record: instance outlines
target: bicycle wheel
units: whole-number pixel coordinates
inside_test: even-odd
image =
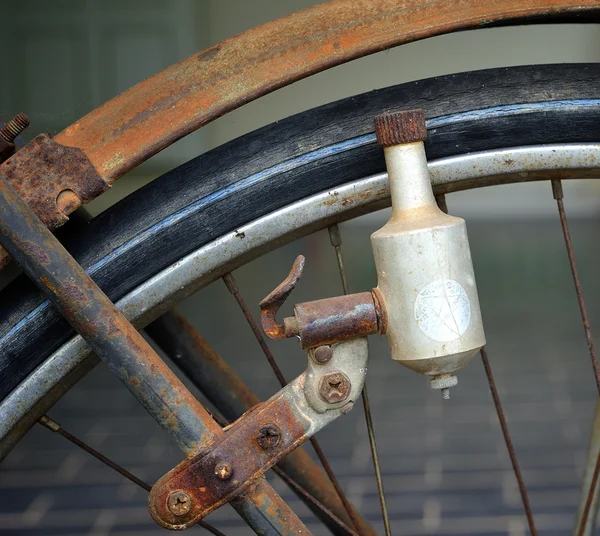
[[[160,292],[138,303],[137,326],[144,325],[180,298],[261,253],[295,237],[386,204],[385,178],[372,175],[383,172],[383,161],[372,134],[372,118],[379,112],[390,108],[423,107],[429,120],[428,156],[435,161],[432,178],[439,193],[499,183],[555,177],[587,177],[597,173],[595,156],[600,106],[597,83],[600,66],[581,64],[498,69],[431,79],[368,93],[310,111],[252,133],[184,164],[102,214],[67,244],[72,252],[114,302],[129,303],[148,291],[151,285],[162,284]],[[24,279],[5,290],[0,313],[0,337],[3,409],[16,417],[2,429],[4,438],[27,411],[81,359],[80,342],[66,344],[73,332]],[[57,374],[50,371],[55,358],[45,361],[57,351],[70,365]],[[283,212],[298,216],[291,227],[273,223],[272,217]],[[223,241],[236,235],[239,247],[225,255]],[[200,273],[190,259],[203,260],[210,269]],[[260,240],[245,228],[260,223]],[[195,277],[181,277],[185,270],[196,270]],[[312,208],[307,220],[297,215]],[[517,155],[508,166],[505,154]],[[356,191],[365,195],[361,202],[356,201]],[[539,144],[559,144],[549,150]],[[521,147],[506,154],[502,148]],[[51,380],[40,390],[42,378]],[[334,198],[325,205],[322,195]],[[466,170],[476,162],[476,173]]]

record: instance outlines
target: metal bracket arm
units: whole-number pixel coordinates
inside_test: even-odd
[[[149,507],[151,515],[158,524],[169,529],[185,529],[241,493],[272,466],[326,425],[350,410],[362,391],[366,374],[368,347],[366,337],[334,344],[331,348],[331,357],[325,364],[318,361],[313,350],[309,351],[309,364],[307,370],[267,401],[252,409],[227,428],[224,435],[211,444],[209,448],[192,458],[185,460],[156,482],[149,496]],[[177,497],[185,497],[185,505],[181,506],[177,501]]]
[[[11,157],[0,165],[3,180],[9,183],[19,195],[48,228],[55,229],[68,221],[68,215],[83,203],[87,203],[108,189],[110,185],[102,178],[81,149],[67,146],[58,143],[47,134],[40,134]],[[4,249],[0,248],[0,268],[8,264],[10,258]]]

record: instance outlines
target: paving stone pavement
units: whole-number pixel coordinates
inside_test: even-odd
[[[547,536],[571,533],[596,394],[558,221],[469,223],[469,229],[491,361],[530,495],[539,532]],[[524,536],[528,533],[518,493],[479,357],[463,371],[449,401],[429,390],[424,379],[389,360],[386,341],[372,336],[368,385],[394,535],[499,535]],[[146,493],[56,435],[38,426],[23,440],[0,467],[0,534],[30,535],[151,536],[167,533],[152,522],[147,513]],[[48,413],[67,429],[150,483],[182,459],[179,451],[103,366],[99,366]],[[262,397],[267,397],[278,388],[224,284],[217,282],[180,306],[200,331]],[[298,301],[339,294],[341,290],[326,232],[284,248],[240,270],[236,277],[247,302],[254,305],[283,278],[297,252],[307,256],[307,270],[293,298]],[[362,408],[357,404],[353,410],[317,435],[351,500],[369,520],[382,529]],[[593,326],[600,331],[597,237],[598,221],[572,221],[574,239]],[[364,291],[376,283],[367,239],[372,228],[355,224],[342,227],[351,288]],[[305,357],[292,340],[270,343],[289,379],[303,370]],[[208,516],[226,535],[246,535],[251,532],[228,506]],[[327,533],[289,489],[271,475],[269,479],[316,535]],[[204,312],[210,302],[211,314]]]

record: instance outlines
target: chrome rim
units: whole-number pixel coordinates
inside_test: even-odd
[[[151,278],[118,301],[116,306],[140,330],[180,301],[234,269],[280,246],[333,224],[384,208],[390,205],[387,175],[383,173],[356,181],[296,202],[243,226],[196,250]],[[451,192],[492,185],[555,179],[596,178],[600,176],[600,143],[548,145],[523,147],[481,152],[431,161],[429,167],[432,183],[437,193]],[[44,413],[42,408],[36,416],[36,405],[47,396],[61,396],[50,391],[60,382],[67,382],[67,389],[80,376],[69,374],[92,356],[91,352],[80,336],[75,336],[55,352],[2,402],[0,409],[7,417],[0,422],[0,456],[4,456],[18,438],[27,431],[28,426],[17,426],[26,416],[32,424]]]

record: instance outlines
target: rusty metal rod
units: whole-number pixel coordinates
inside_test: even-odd
[[[485,345],[480,352],[482,361],[488,381],[491,393],[500,424],[515,476],[517,481],[530,531],[532,536],[537,536],[537,531],[534,520],[527,489],[523,478],[507,423],[493,375],[490,363],[488,357]]]
[[[232,273],[229,273],[222,277],[225,284],[234,297],[243,313],[254,335],[270,365],[281,386],[284,388],[287,382],[275,358],[269,348],[264,337],[240,293]],[[358,513],[348,499],[321,447],[315,436],[310,438],[310,442],[314,450],[338,495],[355,529],[360,529],[363,523]]]
[[[312,494],[310,493],[295,480],[288,475],[282,468],[287,464],[283,462],[291,457],[296,453],[302,452],[302,447],[298,447],[276,465],[271,468],[290,488],[298,494],[298,495],[329,528],[335,534],[355,536],[359,536],[354,530],[350,528],[329,509]],[[230,425],[231,422],[221,417],[217,414],[211,414],[217,423],[223,428]],[[314,487],[312,479],[307,479],[305,474],[302,474],[302,480],[306,482],[312,487]],[[294,473],[302,470],[302,467],[298,467],[298,463],[293,465],[297,466],[292,468]],[[320,471],[313,463],[314,470],[307,464],[306,470]],[[311,465],[313,461],[309,459]]]
[[[41,290],[60,311],[66,319],[133,394],[186,454],[193,455],[207,446],[223,432],[206,411],[74,259],[70,255],[27,205],[0,175],[0,242]],[[253,494],[246,493],[231,503],[256,532],[262,534],[294,533],[307,530],[290,508],[264,480],[252,488]],[[269,508],[275,508],[279,516],[271,516]]]
[[[148,334],[168,356],[180,356],[172,360],[203,393],[214,406],[218,408],[229,421],[233,421],[261,401],[214,349],[198,332],[184,316],[174,309],[155,321],[145,329]],[[327,476],[311,459],[303,448],[298,448],[279,462],[278,466],[298,484],[346,524],[352,524],[352,520],[346,511],[340,498]],[[359,515],[361,534],[376,535],[374,529]],[[345,534],[331,521],[331,517],[326,518],[319,516],[335,534]]]
[[[67,431],[58,423],[46,415],[39,418],[39,423],[49,430],[58,434],[97,459],[106,465],[146,491],[150,493],[152,486],[143,481],[121,466],[108,458],[98,451]],[[213,526],[206,522],[201,520],[198,525],[210,532],[216,536],[226,536]]]
[[[388,513],[378,452],[376,442],[372,417],[368,395],[367,386],[366,381],[361,394],[365,418],[375,475],[383,523],[386,536],[391,536],[391,526]],[[328,228],[329,235],[331,244],[335,249],[338,268],[340,276],[344,294],[349,295],[349,288],[341,248],[342,244],[342,240],[338,225],[334,224]]]

